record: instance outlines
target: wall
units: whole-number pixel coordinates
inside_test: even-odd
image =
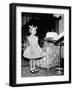
[[[64,16],[62,16],[61,20],[59,22],[59,34],[63,32],[64,32]]]
[[[0,3],[0,90],[73,90],[73,83],[71,84],[54,85],[39,86],[37,86],[31,87],[33,86],[29,87],[19,87],[13,88],[8,86],[9,80],[9,3],[15,2],[17,3],[21,2],[19,3],[33,3],[37,4],[35,3],[39,4],[43,4],[54,5],[67,5],[65,6],[73,5],[73,0],[1,0]],[[72,67],[73,69],[73,64]],[[73,36],[72,37],[73,39]]]

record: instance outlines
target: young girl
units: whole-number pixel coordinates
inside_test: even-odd
[[[32,26],[29,26],[30,37],[29,35],[28,38],[29,45],[24,52],[23,56],[30,59],[30,72],[32,73],[37,72],[37,71],[35,67],[35,60],[39,58],[44,56],[42,51],[38,43],[38,38],[35,34],[37,33],[36,29],[38,28],[36,26],[35,28],[32,24]]]

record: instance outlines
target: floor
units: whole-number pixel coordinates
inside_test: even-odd
[[[22,64],[21,73],[21,77],[35,77],[39,76],[37,77],[42,76],[58,76],[59,74],[59,76],[64,74],[62,70],[62,73],[58,74],[58,72],[56,68],[58,67],[53,67],[48,70],[47,68],[36,67],[36,69],[40,72],[33,74],[30,72],[30,68],[28,62],[28,61],[23,60]]]
[[[57,71],[55,67],[49,69],[49,70],[45,68],[36,67],[39,72],[34,74],[31,73],[30,70],[29,66],[22,66],[22,75],[21,73],[22,77],[31,77],[44,76],[58,76]]]

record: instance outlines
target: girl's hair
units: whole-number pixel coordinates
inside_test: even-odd
[[[36,27],[32,25],[29,25],[29,31],[31,34],[31,30],[34,28],[37,29],[37,25]]]
[[[37,29],[37,26],[31,25],[29,25],[29,27],[30,29],[35,28]]]
[[[22,26],[22,33],[23,39],[25,39],[27,38],[25,37],[30,35],[29,29],[29,25],[30,26],[34,25],[32,26],[34,27],[38,26],[37,30],[38,28],[39,30],[39,23],[35,20],[30,20],[30,21],[26,23],[26,24]],[[36,35],[37,35],[37,34],[36,33]]]

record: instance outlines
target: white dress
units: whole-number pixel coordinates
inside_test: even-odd
[[[38,43],[38,37],[33,35],[30,35],[28,38],[29,45],[25,50],[23,54],[24,57],[31,59],[36,59],[44,56],[43,52]]]

